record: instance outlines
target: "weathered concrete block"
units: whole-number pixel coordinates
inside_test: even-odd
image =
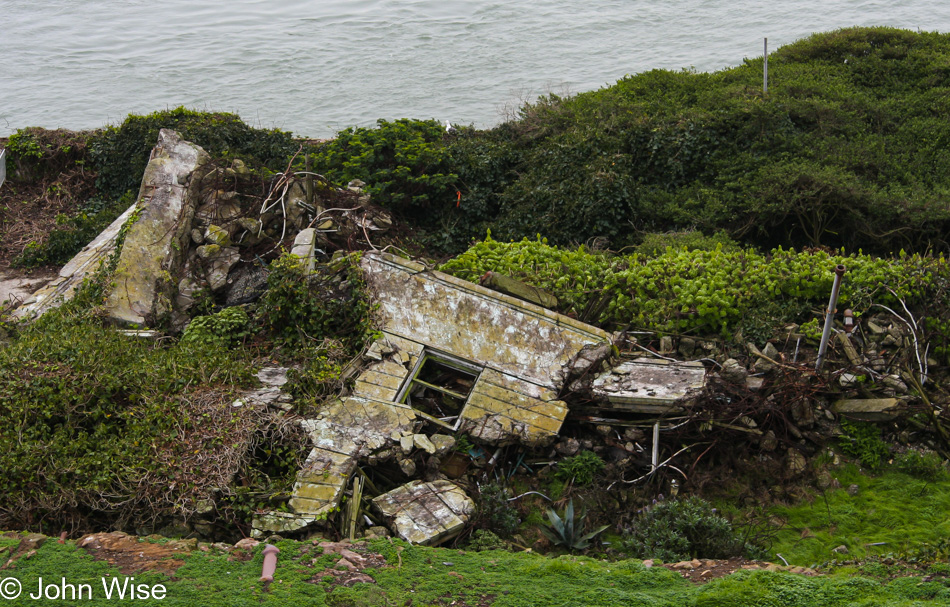
[[[836,401],[833,405],[833,409],[838,413],[852,419],[864,421],[889,421],[897,418],[903,411],[902,400],[895,398],[885,398],[883,399],[844,399]]]
[[[370,289],[379,307],[379,317],[385,333],[417,342],[475,363],[485,362],[489,367],[552,389],[559,386],[561,378],[551,370],[559,371],[584,345],[611,342],[606,332],[541,307],[442,273],[429,271],[422,265],[387,254],[372,253],[364,255],[362,262]]]
[[[199,169],[209,160],[207,153],[198,146],[185,141],[173,130],[162,129],[144,174],[136,208],[138,218],[128,231],[115,272],[114,286],[108,296],[105,308],[110,319],[119,324],[148,325],[171,310],[171,298],[177,281],[173,279],[183,263],[183,252],[187,250],[200,179]]]
[[[391,527],[395,533],[408,542],[425,545],[435,545],[453,537],[461,531],[475,510],[475,504],[460,487],[449,481],[442,480],[429,483],[414,481],[378,497],[372,501],[385,518],[391,522]]]
[[[702,389],[705,384],[705,369],[701,363],[695,362],[678,363],[659,359],[640,358],[622,363],[595,378],[592,386],[594,395],[607,401],[612,408],[648,413],[660,412],[674,408],[677,402]]]

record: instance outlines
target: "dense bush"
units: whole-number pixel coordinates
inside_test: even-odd
[[[882,459],[888,456],[889,452],[887,445],[881,438],[881,429],[873,423],[852,421],[841,419],[841,427],[845,435],[840,440],[840,447],[843,452],[859,459],[864,466],[871,469],[879,468]]]
[[[366,183],[365,190],[372,195],[375,203],[392,208],[417,221],[425,221],[435,204],[456,203],[455,175],[451,172],[443,143],[445,129],[433,120],[425,121],[401,119],[393,121],[379,120],[376,128],[348,128],[338,133],[336,138],[322,146],[311,157],[313,169],[337,185],[345,185],[356,178]]]
[[[565,458],[558,463],[555,475],[556,479],[567,482],[572,482],[576,485],[583,486],[591,484],[594,480],[596,475],[604,469],[605,463],[597,454],[592,451],[583,451],[575,456]]]
[[[118,198],[130,190],[137,193],[151,151],[157,141],[159,131],[163,128],[174,129],[186,140],[199,145],[213,157],[240,158],[251,166],[265,166],[272,170],[283,170],[292,154],[298,149],[290,133],[277,130],[256,129],[247,125],[235,114],[201,112],[180,108],[157,112],[145,116],[129,115],[119,127],[111,126],[95,133],[90,140],[90,155],[92,168],[98,173],[97,187],[101,196],[108,198]]]
[[[950,120],[946,119],[950,78],[946,65],[950,50],[950,35],[883,28],[854,28],[816,35],[778,50],[770,56],[769,95],[761,93],[761,59],[714,73],[655,70],[625,77],[611,87],[570,97],[547,96],[523,108],[518,118],[491,130],[464,133],[447,142],[446,164],[438,172],[457,175],[461,204],[449,204],[445,182],[415,184],[411,195],[441,201],[426,218],[444,249],[455,252],[490,225],[503,239],[518,239],[541,232],[557,244],[576,244],[602,238],[612,248],[638,244],[643,233],[695,229],[709,235],[724,229],[731,237],[753,245],[859,247],[878,253],[907,250],[948,249],[950,174]],[[335,162],[340,165],[365,162],[367,146],[358,147]]]
[[[502,537],[510,537],[516,530],[520,522],[517,511],[508,500],[508,492],[502,484],[496,483],[487,483],[479,487],[477,498],[476,525],[480,528],[490,531]]]
[[[733,528],[730,522],[718,514],[709,503],[698,497],[660,502],[640,515],[629,532],[623,537],[622,549],[631,556],[639,558],[656,558],[669,562],[698,558],[715,559],[742,556],[747,550],[744,540]]]
[[[267,288],[258,305],[255,318],[267,336],[280,343],[316,346],[328,338],[343,340],[345,346],[358,349],[371,330],[370,305],[365,293],[357,255],[337,259],[326,265],[319,265],[310,273],[298,257],[288,254],[272,262],[267,280]]]
[[[911,306],[926,304],[925,316],[941,317],[947,312],[933,303],[944,299],[950,275],[950,266],[945,259],[906,254],[890,260],[861,254],[834,254],[821,250],[802,251],[776,249],[765,255],[749,250],[717,248],[713,250],[668,249],[660,254],[611,255],[582,247],[572,250],[547,245],[545,240],[504,243],[487,238],[441,266],[441,270],[474,282],[488,270],[505,274],[556,294],[561,310],[610,328],[643,328],[682,333],[718,333],[728,337],[740,325],[751,326],[750,319],[767,313],[771,323],[803,320],[797,317],[811,304],[819,308],[830,292],[836,264],[844,264],[847,269],[839,300],[839,308],[850,307],[860,314],[873,302],[897,305],[898,296]]]
[[[950,474],[944,461],[937,452],[929,451],[920,451],[916,449],[910,449],[894,457],[894,463],[898,470],[910,475],[927,480],[935,481],[946,480]]]
[[[0,467],[5,471],[0,482],[0,525],[10,528],[34,528],[43,523],[57,529],[61,526],[85,527],[117,520],[142,521],[166,514],[189,515],[199,500],[211,498],[240,468],[248,442],[256,431],[266,426],[250,408],[231,408],[238,387],[250,385],[251,362],[236,352],[222,348],[158,347],[151,341],[127,336],[101,324],[80,309],[91,300],[82,293],[79,299],[22,329],[0,351]]]
[[[226,348],[233,345],[250,334],[249,325],[250,319],[244,309],[240,307],[230,307],[213,314],[196,317],[186,326],[181,338],[181,343],[214,348]]]

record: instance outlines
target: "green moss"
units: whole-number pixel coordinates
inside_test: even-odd
[[[946,583],[915,578],[898,579],[885,585],[867,578],[815,578],[768,572],[742,572],[695,587],[675,573],[661,567],[647,568],[637,561],[605,562],[583,557],[566,556],[552,559],[532,554],[489,550],[480,552],[410,546],[402,542],[374,541],[368,548],[385,556],[387,567],[364,570],[376,583],[360,583],[347,587],[333,583],[334,575],[322,575],[339,557],[325,554],[310,542],[284,541],[276,543],[280,550],[275,580],[266,585],[260,581],[263,545],[255,548],[251,559],[243,561],[216,550],[194,552],[183,557],[184,563],[171,578],[161,573],[136,572],[135,583],[162,584],[167,592],[163,600],[135,601],[140,604],[181,606],[199,604],[208,606],[279,605],[293,604],[351,606],[483,604],[499,607],[537,607],[583,605],[630,607],[728,606],[733,607],[848,607],[852,605],[911,607],[947,604],[950,596]],[[50,539],[29,559],[22,558],[4,575],[18,580],[25,590],[34,591],[39,578],[58,580],[65,574],[70,584],[88,583],[101,594],[101,578],[127,577],[104,561],[96,560],[73,544],[60,545]],[[24,596],[10,605],[35,603]],[[15,547],[17,540],[1,540],[0,545]]]
[[[928,482],[889,469],[874,477],[865,476],[855,467],[850,465],[832,472],[842,488],[814,494],[811,499],[798,504],[774,508],[773,513],[786,521],[770,552],[780,553],[791,563],[804,566],[834,562],[860,560],[868,557],[889,555],[901,558],[926,561],[943,560],[950,556],[950,544],[945,540],[950,534],[950,524],[945,515],[950,507],[950,484],[943,482]],[[833,549],[843,545],[849,550],[846,554],[834,553]],[[856,486],[856,495],[851,495],[847,489]]]

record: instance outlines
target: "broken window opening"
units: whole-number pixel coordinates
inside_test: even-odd
[[[444,354],[427,351],[420,359],[412,376],[403,389],[400,401],[410,406],[425,420],[453,431],[457,428],[461,420],[461,415],[481,371],[481,367]]]

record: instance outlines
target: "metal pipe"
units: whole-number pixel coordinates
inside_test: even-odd
[[[651,464],[651,471],[655,471],[657,469],[659,462],[659,446],[660,426],[659,422],[655,422],[653,430],[653,440]]]
[[[819,372],[823,363],[828,341],[830,336],[840,287],[842,278],[846,270],[845,266],[838,264],[834,270],[835,274],[832,291],[826,313],[826,317],[821,340],[815,370]]]
[[[259,581],[268,582],[272,582],[273,581],[277,563],[277,554],[281,551],[275,546],[269,544],[265,546],[263,551],[264,559],[263,558],[262,575]]]

